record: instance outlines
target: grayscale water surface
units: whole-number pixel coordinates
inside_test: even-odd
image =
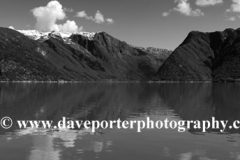
[[[135,83],[91,83],[69,84],[20,84],[0,83],[0,118],[7,116],[11,117],[14,122],[17,120],[52,120],[56,121],[64,117],[75,120],[116,120],[120,118],[123,120],[144,120],[148,117],[155,121],[168,119],[171,120],[211,120],[212,116],[219,120],[228,120],[231,122],[240,118],[240,84],[213,84],[209,83],[199,84],[157,84]],[[137,129],[117,129],[116,125],[113,129],[100,129],[95,133],[88,132],[83,129],[79,129],[58,131],[41,130],[41,132],[31,129],[20,129],[14,124],[12,128],[7,130],[0,127],[0,160],[92,160],[96,159],[101,160],[232,160],[240,160],[240,130],[232,129],[227,129],[223,134],[218,130],[208,130],[207,133],[202,133],[201,130],[192,128],[183,133],[179,133],[176,129],[144,129],[141,133],[137,133]]]

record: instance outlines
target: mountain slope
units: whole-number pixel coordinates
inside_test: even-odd
[[[60,79],[62,76],[60,72],[52,64],[46,57],[46,50],[45,46],[32,40],[27,37],[16,31],[5,28],[0,28],[0,80],[9,81],[15,80],[19,81],[26,80],[38,80],[43,81]]]
[[[128,79],[133,80],[140,79],[144,79],[146,80],[155,75],[159,67],[166,58],[164,54],[170,55],[170,52],[158,53],[158,54],[145,51],[138,48],[132,47],[125,42],[119,40],[111,36],[104,32],[101,32],[96,34],[92,40],[80,35],[71,35],[71,41],[84,47],[88,52],[98,60],[99,60],[103,67],[111,73],[116,76],[117,79]]]
[[[222,32],[216,32],[206,33],[194,31],[189,33],[187,37],[183,42],[171,55],[164,63],[160,68],[157,74],[156,79],[160,80],[175,81],[217,81],[224,80],[224,81],[240,79],[240,29],[235,30],[231,29],[227,29]]]
[[[81,32],[73,34],[52,32],[46,33],[42,33],[35,31],[20,31],[21,33],[11,29],[5,28],[0,28],[0,80],[5,81],[25,80],[34,81],[54,81],[58,80],[77,81],[82,81],[123,80],[147,80],[156,74],[158,69],[165,59],[169,56],[171,52],[166,50],[155,49],[155,51],[149,51],[128,45],[128,44],[113,37],[104,32],[94,33]]]

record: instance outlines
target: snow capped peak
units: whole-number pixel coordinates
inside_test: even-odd
[[[26,36],[27,36],[32,39],[36,40],[41,38],[44,34],[38,31],[34,30],[16,30],[19,32],[25,35]]]
[[[36,30],[18,30],[18,31],[26,36],[27,36],[32,39],[37,40],[41,39],[45,39],[45,40],[49,38],[49,36],[58,36],[62,37],[60,33],[58,32],[53,31],[51,32],[40,32]]]
[[[68,38],[70,38],[72,34],[77,35],[81,35],[88,38],[89,40],[93,40],[94,35],[95,37],[96,32],[78,32],[74,33],[66,32],[58,32],[54,31],[50,32],[40,32],[36,30],[16,30],[18,31],[26,36],[27,36],[32,39],[37,40],[42,39],[46,40],[50,38],[51,37],[57,38],[61,38],[65,41],[70,39]]]
[[[32,34],[32,35],[36,34],[40,34],[40,32],[36,30],[17,30],[22,33],[29,34],[29,35]]]

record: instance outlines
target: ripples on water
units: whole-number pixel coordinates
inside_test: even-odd
[[[56,121],[66,117],[76,120],[116,120],[120,118],[123,120],[146,120],[147,116],[154,120],[164,120],[165,118],[177,120],[211,120],[212,116],[219,120],[228,120],[231,122],[240,118],[240,84],[234,84],[163,84],[131,83],[91,83],[69,84],[22,84],[0,83],[0,117],[9,116],[16,122],[16,120],[52,120]],[[22,160],[28,159],[29,160],[90,160],[94,159],[111,160],[160,160],[225,160],[229,159],[240,160],[240,130],[228,129],[221,133],[217,130],[210,130],[206,133],[201,133],[201,130],[192,128],[183,133],[170,129],[144,129],[141,133],[137,133],[137,129],[130,129],[126,130],[117,128],[104,130],[100,128],[95,134],[83,129],[54,131],[30,129],[19,130],[15,124],[11,129],[7,130],[0,129],[0,159],[7,160],[11,160],[15,159]]]

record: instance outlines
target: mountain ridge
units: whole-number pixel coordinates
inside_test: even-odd
[[[236,30],[228,28],[223,31],[209,32],[204,32],[194,31],[190,32],[183,42],[176,48],[170,56],[159,69],[157,74],[155,78],[158,80],[175,81],[234,81],[240,79],[240,40],[240,29],[236,29]]]
[[[35,31],[31,31],[31,34],[26,33],[24,34],[12,29],[4,28],[0,28],[0,81],[57,81],[110,81],[145,81],[154,76],[162,63],[171,53],[171,51],[163,50],[156,51],[153,53],[136,47],[132,47],[128,44],[115,38],[104,32],[100,32],[89,34],[71,34],[66,34],[63,36],[56,32],[52,32],[44,34],[37,32],[34,36]]]

